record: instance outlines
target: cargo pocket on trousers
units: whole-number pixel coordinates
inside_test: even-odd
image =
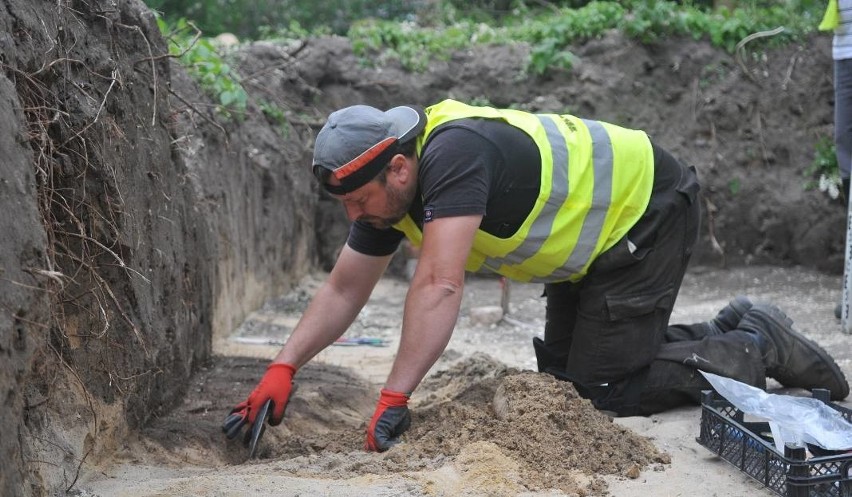
[[[619,350],[610,350],[610,358],[621,361],[620,369],[621,375],[630,374],[649,365],[654,359],[658,352],[663,339],[665,329],[675,293],[672,287],[639,294],[627,295],[612,295],[605,297],[609,319],[607,337],[614,341],[609,345]]]
[[[609,319],[611,321],[618,321],[638,317],[652,313],[657,309],[670,309],[673,305],[672,299],[674,292],[672,287],[669,286],[661,290],[631,295],[609,295],[605,297]]]

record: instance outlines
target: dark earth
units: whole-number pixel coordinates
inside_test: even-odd
[[[239,495],[239,488],[251,487],[256,495],[440,495],[553,496],[594,495],[645,496],[649,495],[734,496],[773,495],[698,444],[700,407],[688,407],[648,417],[610,419],[579,398],[571,386],[532,372],[536,366],[530,339],[541,331],[544,302],[538,285],[512,285],[508,314],[497,323],[481,319],[480,310],[499,305],[501,293],[496,279],[469,277],[460,321],[446,352],[413,397],[413,425],[400,446],[382,455],[362,452],[364,429],[396,348],[405,280],[385,279],[346,337],[372,337],[388,341],[388,347],[334,346],[301,370],[296,377],[297,388],[282,425],[265,430],[256,460],[250,460],[241,440],[227,441],[219,429],[224,413],[256,384],[257,378],[305,305],[302,290],[314,288],[320,274],[304,280],[298,289],[270,302],[248,318],[220,348],[209,366],[193,377],[187,396],[169,415],[152,421],[142,431],[126,440],[110,461],[84,475],[80,487],[86,495],[135,496],[214,494]],[[798,324],[798,329],[830,350],[847,376],[852,375],[852,337],[840,333],[831,309],[839,294],[839,277],[803,269],[762,266],[726,270],[696,266],[686,279],[672,321],[688,322],[708,319],[732,294],[744,294],[780,305]],[[769,379],[771,392],[802,395],[807,392],[783,388]]]

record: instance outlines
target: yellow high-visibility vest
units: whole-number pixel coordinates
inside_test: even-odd
[[[829,0],[825,13],[818,27],[819,30],[824,31],[829,31],[833,30],[839,26],[839,9],[837,0]]]
[[[476,233],[465,269],[472,272],[489,270],[518,281],[529,282],[580,281],[597,256],[617,243],[646,211],[653,185],[654,164],[652,147],[646,133],[598,121],[585,120],[570,115],[536,114],[515,110],[471,106],[452,100],[446,100],[426,109],[429,124],[418,138],[416,149],[419,157],[427,138],[441,124],[464,118],[499,119],[522,130],[532,138],[541,152],[541,174],[539,195],[531,211],[516,233],[508,238],[502,239],[480,230]],[[396,226],[416,246],[422,245],[422,232],[408,215]]]

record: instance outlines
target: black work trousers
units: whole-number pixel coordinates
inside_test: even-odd
[[[669,326],[669,319],[691,254],[698,238],[700,219],[699,186],[694,168],[684,167],[662,149],[655,148],[656,168],[669,167],[669,184],[656,182],[646,213],[622,240],[595,260],[586,276],[578,283],[545,284],[547,308],[544,342],[536,345],[540,371],[547,370],[573,382],[581,394],[591,399],[595,406],[622,416],[651,414],[680,405],[699,402],[701,391],[710,388],[697,368],[765,388],[765,372],[761,355],[750,334],[739,330],[713,335],[706,323]]]

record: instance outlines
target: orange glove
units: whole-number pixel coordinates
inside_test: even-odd
[[[382,389],[376,409],[367,429],[367,435],[365,445],[365,450],[382,452],[399,443],[399,436],[410,428],[411,418],[407,403],[409,399],[408,394]]]
[[[269,399],[273,399],[273,411],[268,424],[275,426],[281,423],[292,388],[292,379],[296,371],[294,366],[284,363],[272,363],[268,367],[266,372],[247,400],[234,407],[222,427],[231,439],[239,432],[239,430],[246,422],[250,425],[254,423],[258,412],[265,402]]]

